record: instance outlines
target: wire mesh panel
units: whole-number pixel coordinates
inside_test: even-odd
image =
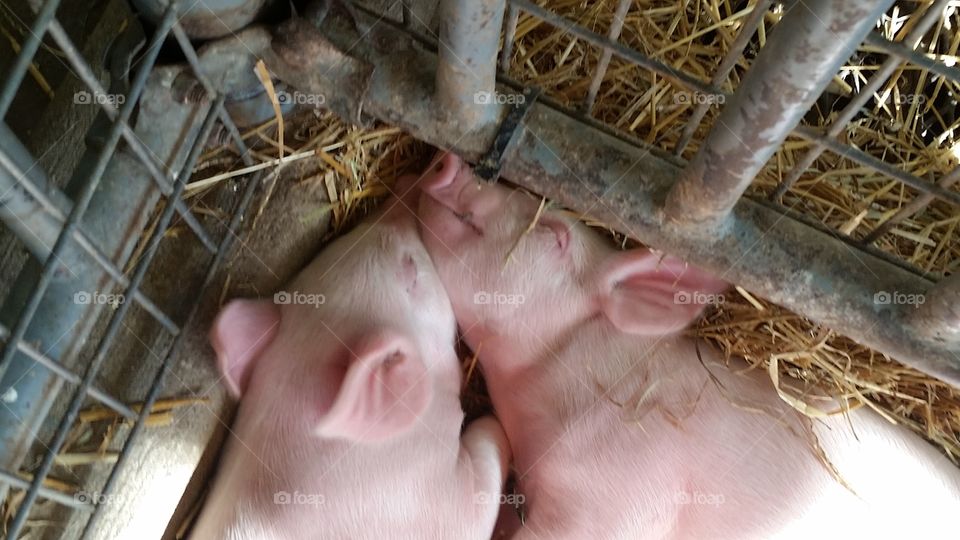
[[[171,315],[143,292],[142,285],[168,229],[177,217],[209,256],[201,291],[220,265],[258,183],[254,178],[230,211],[232,217],[217,241],[185,204],[181,197],[199,156],[217,121],[223,124],[244,157],[247,148],[224,106],[224,95],[219,95],[204,74],[192,45],[177,21],[177,5],[168,6],[130,76],[129,90],[120,95],[105,89],[78,47],[55,16],[60,2],[54,0],[43,3],[0,89],[0,116],[6,116],[20,87],[32,69],[35,54],[48,36],[59,50],[68,70],[86,86],[74,95],[75,104],[99,106],[109,123],[93,164],[78,173],[82,180],[72,200],[66,200],[42,178],[42,172],[22,149],[12,133],[5,132],[0,157],[7,196],[16,204],[28,205],[33,214],[10,212],[3,221],[28,243],[43,264],[12,325],[0,329],[5,342],[0,367],[8,411],[17,402],[41,413],[37,419],[21,421],[16,433],[4,433],[22,439],[18,453],[3,447],[5,465],[0,477],[8,487],[22,490],[5,532],[7,538],[18,538],[37,499],[46,499],[90,515],[83,537],[95,530],[102,506],[110,498],[117,477],[159,394],[172,357],[180,342],[182,324],[189,319],[195,307]],[[192,129],[179,128],[186,138],[178,143],[186,148],[179,167],[172,169],[163,151],[139,138],[131,122],[165,41],[172,36],[179,43],[202,92],[187,97],[203,110]],[[88,396],[133,423],[104,485],[80,487],[81,496],[54,488],[48,478]],[[122,330],[128,326],[134,306],[145,311],[169,337],[151,384],[135,409],[96,385],[98,374]],[[97,199],[114,186],[102,179],[117,160],[121,142],[154,183],[152,189],[164,197],[149,231],[116,220],[117,214],[90,217],[91,202],[101,212]],[[44,352],[58,336],[45,335],[40,343],[30,340],[30,329],[39,326],[50,330],[48,310],[59,305],[110,304],[108,319],[80,358],[52,357]],[[102,272],[109,280],[103,290],[76,290],[71,297],[48,300],[53,290],[60,294],[63,274]],[[129,245],[139,244],[136,261],[116,263],[116,247],[103,245],[98,240],[100,229],[125,232]],[[28,474],[22,474],[17,464],[33,442],[43,449]],[[73,340],[83,343],[94,329],[87,323]],[[40,424],[55,426],[49,439],[37,437]],[[199,291],[180,291],[184,298],[194,298]],[[44,387],[48,392],[29,396],[29,390]],[[115,204],[132,204],[121,193]],[[51,403],[60,397],[65,406],[53,408]],[[42,382],[26,390],[24,381]],[[27,371],[20,369],[26,359]]]

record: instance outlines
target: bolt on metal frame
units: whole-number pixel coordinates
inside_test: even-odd
[[[67,411],[59,420],[55,434],[31,480],[24,480],[14,471],[0,470],[0,483],[26,490],[25,495],[6,533],[6,538],[17,538],[37,498],[41,497],[91,514],[82,536],[86,538],[93,532],[101,514],[102,504],[91,505],[71,495],[42,486],[86,397],[90,396],[124,417],[135,422],[101,492],[106,499],[163,386],[163,381],[182,339],[181,326],[192,318],[197,309],[195,304],[184,319],[175,322],[139,289],[156,253],[163,235],[176,213],[182,218],[197,239],[213,255],[199,294],[212,282],[236,236],[242,219],[262,178],[260,173],[250,179],[234,210],[223,239],[216,242],[180,198],[207,138],[217,120],[223,123],[246,164],[253,164],[239,130],[223,107],[224,99],[204,76],[195,51],[176,19],[176,5],[171,3],[161,20],[134,77],[126,100],[118,111],[107,103],[99,103],[113,123],[93,171],[66,216],[62,214],[43,190],[32,184],[31,178],[0,148],[0,163],[24,191],[49,213],[47,235],[54,234],[55,241],[46,256],[40,278],[12,329],[0,326],[0,338],[5,342],[0,361],[0,378],[6,372],[15,353],[21,351],[43,368],[75,387]],[[73,373],[62,361],[47,356],[23,338],[40,302],[54,275],[62,266],[60,257],[71,242],[80,247],[125,293],[125,297],[135,300],[174,339],[165,352],[162,363],[138,412],[92,384],[130,308],[130,303],[122,303],[111,316],[108,326],[83,374]],[[80,223],[121,137],[129,145],[140,164],[144,166],[167,202],[155,229],[147,241],[147,247],[129,279],[83,230]],[[157,59],[160,46],[172,32],[183,51],[194,75],[205,88],[209,105],[207,115],[181,170],[168,172],[152,152],[134,133],[128,121]],[[0,118],[4,117],[44,36],[49,34],[63,52],[71,68],[94,94],[106,93],[93,72],[54,16],[60,0],[49,0],[41,6],[30,32],[0,91]]]

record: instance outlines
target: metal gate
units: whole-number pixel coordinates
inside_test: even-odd
[[[837,135],[904,60],[943,77],[960,82],[960,70],[914,51],[918,41],[947,8],[950,0],[934,0],[904,42],[891,42],[871,30],[893,0],[812,0],[786,3],[785,13],[734,94],[719,89],[773,2],[760,0],[710,81],[705,82],[617,42],[631,0],[620,0],[610,32],[604,37],[574,24],[527,0],[442,0],[439,40],[415,29],[405,2],[401,22],[353,3],[330,2],[280,26],[270,47],[257,52],[280,80],[298,89],[327,96],[327,107],[348,120],[362,124],[377,119],[400,126],[426,142],[455,151],[474,162],[491,181],[501,176],[584,214],[593,215],[645,243],[669,251],[890,356],[960,386],[960,273],[938,280],[871,246],[890,227],[938,199],[960,206],[957,168],[935,182],[919,178],[837,140]],[[59,0],[47,0],[42,6],[0,91],[0,117],[6,116],[44,36],[50,36],[105,117],[98,151],[83,169],[73,198],[53,188],[30,154],[5,126],[0,138],[0,187],[4,193],[0,217],[42,264],[9,326],[0,326],[5,345],[0,361],[0,392],[7,409],[0,455],[0,482],[27,492],[6,534],[15,539],[39,496],[90,514],[83,537],[96,530],[101,507],[43,485],[84,401],[89,397],[135,422],[101,494],[109,494],[159,392],[183,332],[197,306],[173,316],[139,289],[170,223],[178,216],[210,257],[199,290],[207,286],[223,260],[260,180],[253,177],[230,210],[229,222],[213,235],[180,198],[204,144],[219,121],[250,165],[245,143],[226,109],[227,92],[212,81],[177,18],[177,6],[167,7],[123,93],[104,88],[55,15]],[[777,201],[825,149],[908,185],[918,193],[915,200],[860,241],[796,215]],[[612,56],[637,64],[701,98],[672,156],[595,121],[589,114]],[[505,76],[520,12],[531,14],[604,51],[583,104],[574,111]],[[138,411],[94,385],[96,376],[133,305],[146,311],[171,338],[160,367]],[[192,68],[190,75],[165,78],[173,103],[188,104],[203,113],[178,116],[186,126],[176,145],[148,144],[131,123],[165,40],[172,36]],[[889,59],[824,132],[798,123],[854,49],[864,41],[887,52]],[[791,134],[815,144],[768,199],[743,196],[749,182]],[[65,310],[64,295],[95,292],[100,282],[121,295],[90,354],[77,358],[79,347],[54,347],[52,339],[82,343],[90,333],[98,302],[75,301]],[[31,479],[16,473],[61,386],[71,397]],[[679,158],[711,105],[726,103],[692,160]],[[918,309],[874,302],[879,290],[926,295],[928,301]],[[161,199],[162,209],[147,235],[143,212],[111,212],[133,196],[148,210]],[[129,276],[123,271],[140,235],[142,248]],[[493,98],[500,90],[524,97],[509,103]],[[142,185],[112,179],[143,177]],[[496,72],[501,29],[505,40]],[[200,297],[195,290],[183,293],[184,298]]]

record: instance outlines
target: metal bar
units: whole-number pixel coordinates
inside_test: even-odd
[[[841,143],[834,139],[826,137],[815,129],[807,126],[798,126],[791,134],[809,141],[823,145],[826,149],[886,175],[922,192],[937,196],[956,205],[960,205],[960,193],[943,188],[935,183],[924,180],[897,168],[854,147]]]
[[[436,91],[441,115],[446,115],[451,121],[469,125],[494,122],[495,118],[490,113],[493,109],[488,106],[495,90],[496,74],[496,61],[500,31],[502,27],[506,0],[442,0],[438,8],[441,16],[441,24],[439,33],[440,53],[436,76]]]
[[[410,4],[410,0],[401,0],[401,20],[404,27],[409,27],[413,24],[413,19]]]
[[[891,56],[882,65],[855,97],[844,107],[830,126],[826,133],[826,137],[835,138],[846,128],[849,123],[859,112],[869,99],[873,98],[875,94],[900,65],[902,61],[899,57]],[[773,200],[779,200],[799,179],[822,153],[826,148],[821,144],[815,144],[801,158],[786,177],[777,187],[769,197]],[[916,47],[923,36],[940,16],[951,0],[937,0],[927,10],[903,40],[911,47]]]
[[[119,123],[120,134],[129,145],[136,157],[140,160],[165,196],[169,196],[172,191],[172,186],[167,177],[160,169],[163,165],[158,166],[152,153],[136,135],[125,120]],[[57,21],[53,21],[50,26],[50,32],[67,57],[79,78],[95,93],[106,93],[94,74],[86,65],[80,53]],[[193,214],[182,200],[174,200],[175,208],[195,235],[212,254],[216,249],[216,245]],[[147,56],[155,58],[165,37],[176,20],[176,5],[170,5],[148,48]],[[146,70],[143,79],[135,78],[120,114],[108,103],[100,103],[101,107],[111,120],[116,121],[129,104],[136,104],[136,97],[142,89],[150,70]],[[142,61],[139,72],[143,71],[143,66],[152,66],[155,61],[147,62]],[[168,20],[170,12],[174,11],[174,19]]]
[[[509,71],[519,17],[520,11],[514,4],[509,3],[507,7],[506,18],[504,33],[504,38],[500,61],[500,69],[506,75]]]
[[[40,304],[42,298],[57,271],[61,268],[60,260],[68,241],[73,237],[81,219],[98,187],[107,163],[120,136],[120,126],[125,125],[135,106],[150,69],[158,54],[164,36],[159,30],[146,54],[147,57],[138,71],[131,86],[129,99],[122,106],[115,123],[111,128],[96,166],[89,180],[78,196],[68,216],[46,261],[36,286],[12,331],[10,340],[0,357],[0,380],[7,371],[17,350],[15,345],[21,341]],[[84,71],[95,81],[80,54],[56,20],[52,20],[49,25],[51,35],[68,57],[71,63],[83,76]],[[174,7],[170,7],[160,28],[169,27],[177,13]]]
[[[634,63],[644,68],[655,72],[669,80],[687,89],[699,92],[705,95],[723,95],[722,91],[668,65],[653,59],[619,43],[613,42],[599,34],[590,31],[527,0],[509,0],[511,4],[593,45],[606,50],[610,50],[619,57]]]
[[[736,94],[729,99],[704,142],[668,196],[664,210],[670,220],[693,226],[702,225],[705,231],[715,231],[768,160],[773,155],[877,20],[891,4],[893,0],[863,0],[855,2],[838,2],[834,0],[809,0],[796,3],[773,30],[768,41],[745,76]]]
[[[936,199],[931,193],[922,193],[909,203],[903,207],[889,219],[879,225],[862,240],[864,244],[871,244],[889,231],[893,226],[914,215],[922,210]],[[938,181],[937,185],[945,190],[960,180],[960,167],[957,167]]]
[[[66,439],[83,402],[85,396],[91,386],[113,340],[117,334],[131,304],[121,303],[113,315],[91,361],[88,366],[80,386],[75,392],[66,412],[58,425],[56,433],[40,465],[34,473],[34,478],[22,501],[21,505],[9,526],[7,536],[8,540],[15,540],[24,524],[41,485]],[[129,296],[139,288],[149,266],[157,252],[165,231],[171,220],[175,211],[175,205],[168,204],[161,215],[157,225],[150,237],[144,255],[138,262],[125,294]],[[209,136],[224,100],[222,95],[210,108],[185,164],[177,178],[172,197],[176,198],[180,197],[203,147],[200,141],[205,141]],[[143,411],[150,411],[145,404]]]
[[[54,245],[67,218],[61,207],[64,203],[58,203],[63,197],[60,191],[45,186],[45,181],[38,187],[17,164],[7,159],[4,153],[0,151],[0,166],[9,171],[18,186],[22,188],[43,208],[43,212],[36,212],[30,216],[33,225],[29,231],[37,240],[33,254],[40,260],[46,260],[52,252],[49,246]],[[125,288],[128,284],[127,277],[91,239],[79,226],[72,231],[72,239],[120,286]],[[139,290],[132,298],[172,334],[178,334],[180,329],[153,301]],[[6,176],[0,176],[0,188],[7,192],[7,204],[19,193],[8,184]],[[70,210],[69,202],[64,208]]]
[[[61,0],[48,0],[39,12],[26,40],[22,45],[21,50],[6,76],[6,80],[0,93],[0,122],[5,117],[16,95],[18,89],[23,80],[48,28],[49,23],[53,20]]]
[[[914,330],[931,340],[955,345],[960,343],[960,273],[955,273],[940,281],[937,285],[925,294],[923,301],[919,306],[913,305],[900,306],[909,311],[906,316]]]
[[[737,203],[726,225],[710,237],[690,227],[678,227],[666,220],[660,205],[680,174],[679,161],[645,145],[634,145],[582,121],[581,116],[560,111],[539,100],[532,108],[516,144],[505,156],[502,177],[566,206],[600,220],[642,242],[670,252],[747,289],[906,364],[956,385],[960,384],[960,350],[930,341],[910,331],[901,316],[888,306],[873,302],[878,292],[924,293],[934,282],[788,217],[773,209],[744,197]],[[264,51],[265,59],[280,79],[304,91],[346,96],[350,109],[362,103],[365,113],[408,131],[413,136],[474,161],[485,154],[496,133],[495,124],[471,130],[445,122],[432,113],[438,107],[432,91],[436,55],[422,47],[396,47],[388,51],[379,50],[370,43],[399,43],[410,39],[402,29],[388,24],[377,25],[370,40],[358,40],[358,31],[325,21],[311,32],[283,36],[292,47],[302,40],[325,40],[325,54],[312,55],[306,63],[299,63],[296,49],[287,57],[284,47]],[[349,51],[353,60],[359,59],[372,66],[369,77],[357,81],[353,73],[325,72],[326,64],[344,61],[341,51]],[[494,104],[501,116],[507,105]]]
[[[720,87],[735,66],[737,61],[742,55],[745,48],[761,23],[765,15],[769,10],[774,0],[758,0],[748,18],[744,23],[739,34],[722,60],[709,84],[715,87]],[[685,150],[711,105],[711,100],[697,100],[697,106],[685,126],[674,152],[678,157]]]
[[[582,105],[582,109],[585,114],[591,114],[598,92],[608,68],[613,53],[611,49],[604,48],[593,77],[590,84],[587,95]],[[633,0],[618,0],[618,2],[612,23],[608,33],[607,38],[610,42],[617,42],[620,36],[625,20],[626,14]]]
[[[198,56],[189,38],[179,23],[173,26],[172,31],[174,36],[192,69],[194,75],[207,92],[207,96],[212,99],[216,96],[216,90],[212,84],[203,73]]]
[[[905,61],[909,62],[919,67],[956,82],[960,82],[960,68],[940,62],[898,42],[893,42],[888,40],[880,34],[872,33],[866,37],[865,43],[877,47],[889,54],[894,55]]]
[[[70,383],[77,384],[81,381],[80,376],[71,371],[55,360],[47,356],[31,344],[25,342],[21,342],[16,345],[19,350],[38,363]],[[91,387],[89,395],[95,399],[128,419],[135,419],[137,414],[128,406],[96,387]],[[7,341],[11,332],[0,323],[0,340]]]
[[[44,487],[40,487],[38,491],[39,495],[44,498],[80,511],[90,512],[94,506],[81,502],[76,496],[54,490]],[[30,486],[29,482],[16,475],[4,470],[0,470],[0,482],[5,483],[17,488],[26,489]]]
[[[128,459],[134,442],[144,426],[147,416],[144,411],[150,411],[158,397],[173,358],[179,349],[183,339],[182,335],[177,337],[165,355],[159,371],[149,390],[140,415],[137,419],[118,456],[117,460],[101,490],[102,499],[108,500],[122,470]],[[197,296],[200,297],[213,281],[219,270],[226,255],[235,240],[239,235],[239,228],[256,191],[264,175],[259,171],[246,186],[215,257],[211,263]],[[98,505],[85,526],[80,538],[85,540],[94,532],[102,514]],[[235,127],[230,131],[238,148],[242,148],[242,155],[247,156],[245,145],[239,132]],[[201,303],[195,302],[186,320],[188,323],[194,319]],[[231,119],[230,125],[234,125]],[[246,158],[252,162],[251,158]]]

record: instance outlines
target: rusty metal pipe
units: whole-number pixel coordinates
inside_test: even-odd
[[[730,98],[704,142],[667,198],[665,208],[669,221],[702,227],[703,231],[719,231],[720,227],[710,226],[723,221],[751,182],[806,112],[886,9],[892,4],[892,0],[861,0],[855,1],[812,0],[795,3],[776,27],[734,96]]]
[[[495,120],[494,112],[496,108],[489,106],[497,98],[494,94],[496,80],[497,52],[506,4],[505,0],[443,0],[439,8],[441,16],[439,58],[436,75],[436,94],[441,114],[454,122],[458,122],[470,129]]]
[[[627,142],[585,122],[576,115],[539,102],[532,105],[521,132],[505,156],[502,176],[579,212],[590,215],[647,244],[675,254],[726,279],[918,369],[960,387],[960,347],[918,335],[907,322],[902,311],[875,301],[877,294],[887,291],[921,295],[932,288],[934,281],[834,237],[750,199],[740,199],[724,228],[711,236],[695,228],[675,226],[662,212],[662,203],[682,171],[676,160],[657,149]],[[496,134],[495,124],[472,130],[444,121],[434,113],[439,101],[432,91],[437,56],[426,47],[416,46],[400,25],[384,22],[372,30],[369,39],[358,41],[358,33],[339,23],[325,21],[320,30],[298,23],[282,29],[265,59],[280,79],[301,90],[342,97],[346,117],[362,105],[365,113],[400,127],[417,138],[475,161],[485,154]],[[494,104],[500,115],[507,105]],[[346,64],[350,69],[328,69]]]

